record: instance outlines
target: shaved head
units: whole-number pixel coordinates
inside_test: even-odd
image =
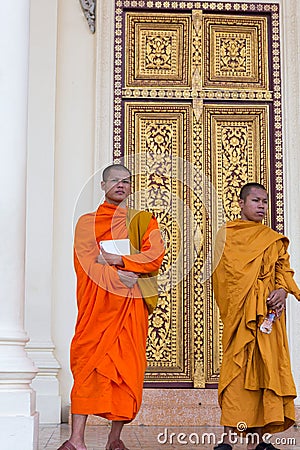
[[[122,171],[124,171],[128,172],[128,175],[131,179],[131,173],[129,169],[123,165],[121,164],[112,164],[104,169],[102,175],[102,179],[103,181],[107,181],[108,178],[111,170],[114,169]]]
[[[240,195],[240,199],[244,200],[245,201],[247,196],[250,194],[252,188],[260,189],[265,191],[266,192],[267,192],[265,187],[261,184],[256,182],[251,182],[246,184],[241,188]]]

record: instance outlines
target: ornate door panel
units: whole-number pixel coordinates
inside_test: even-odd
[[[151,318],[147,355],[149,367],[147,379],[170,381],[191,382],[193,376],[190,356],[192,352],[192,336],[190,330],[192,319],[190,302],[184,301],[191,298],[191,281],[189,276],[184,277],[184,268],[187,269],[192,257],[190,230],[188,225],[190,221],[189,194],[186,188],[189,176],[182,163],[190,159],[190,141],[189,136],[191,127],[192,109],[188,103],[140,102],[126,101],[124,114],[125,120],[125,136],[126,160],[135,175],[134,200],[133,204],[153,212],[158,219],[166,246],[166,252],[159,280],[160,291],[159,306]]]
[[[204,387],[217,382],[221,358],[221,324],[212,294],[211,277],[212,270],[211,257],[215,233],[224,220],[238,217],[237,191],[245,182],[254,180],[263,183],[271,193],[272,201],[267,220],[279,231],[283,232],[282,187],[282,156],[279,39],[279,8],[278,4],[182,1],[116,0],[115,41],[115,58],[114,159],[119,162],[123,157],[134,174],[134,194],[132,200],[135,206],[153,211],[159,220],[166,245],[166,255],[160,275],[160,296],[157,311],[151,316],[147,352],[149,366],[145,381],[152,386],[185,386]]]

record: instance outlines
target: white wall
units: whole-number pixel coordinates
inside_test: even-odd
[[[69,365],[69,348],[74,329],[76,310],[75,280],[72,262],[73,222],[73,214],[77,197],[84,184],[94,171],[95,75],[95,36],[91,34],[80,8],[79,2],[72,0],[58,1],[57,70],[56,105],[55,162],[53,246],[53,310],[52,333],[56,348],[55,354],[62,367],[59,377],[63,408],[63,420],[65,420],[69,403],[69,397],[72,381]],[[92,205],[87,205],[88,210]],[[92,199],[92,191],[90,197]]]

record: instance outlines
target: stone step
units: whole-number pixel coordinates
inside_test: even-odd
[[[216,389],[156,389],[146,388],[143,393],[143,400],[141,408],[137,416],[134,421],[134,425],[162,426],[160,425],[177,426],[183,425],[196,426],[204,425],[217,426],[220,424],[220,410],[218,405]],[[93,425],[107,423],[104,419],[92,415],[87,422]]]
[[[217,393],[217,389],[156,389],[146,388],[143,393],[143,402],[140,410],[132,425],[162,426],[220,426],[220,409],[218,405]],[[89,416],[88,425],[101,425],[108,424],[106,420],[96,416]],[[296,416],[297,424],[300,424],[300,405],[296,409]]]

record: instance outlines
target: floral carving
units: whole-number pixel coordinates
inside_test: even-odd
[[[246,72],[246,39],[228,39],[221,39],[220,46],[220,70],[224,72]]]
[[[170,36],[147,36],[146,43],[146,55],[145,69],[156,69],[158,70],[163,69],[171,70],[172,41]]]
[[[80,3],[84,14],[91,32],[94,33],[95,31],[95,16],[96,4],[96,0],[80,0]]]
[[[236,193],[241,186],[247,182],[248,172],[248,168],[247,147],[249,143],[248,135],[249,131],[246,126],[222,126],[221,135],[221,151],[223,164],[222,168],[223,174],[223,181],[227,195],[224,195],[224,206],[228,219],[234,219],[238,217],[240,210],[237,201]]]
[[[147,145],[151,151],[156,151],[159,153],[169,154],[170,156],[172,145],[172,125],[168,124],[156,124],[150,123],[145,131],[145,136]]]

